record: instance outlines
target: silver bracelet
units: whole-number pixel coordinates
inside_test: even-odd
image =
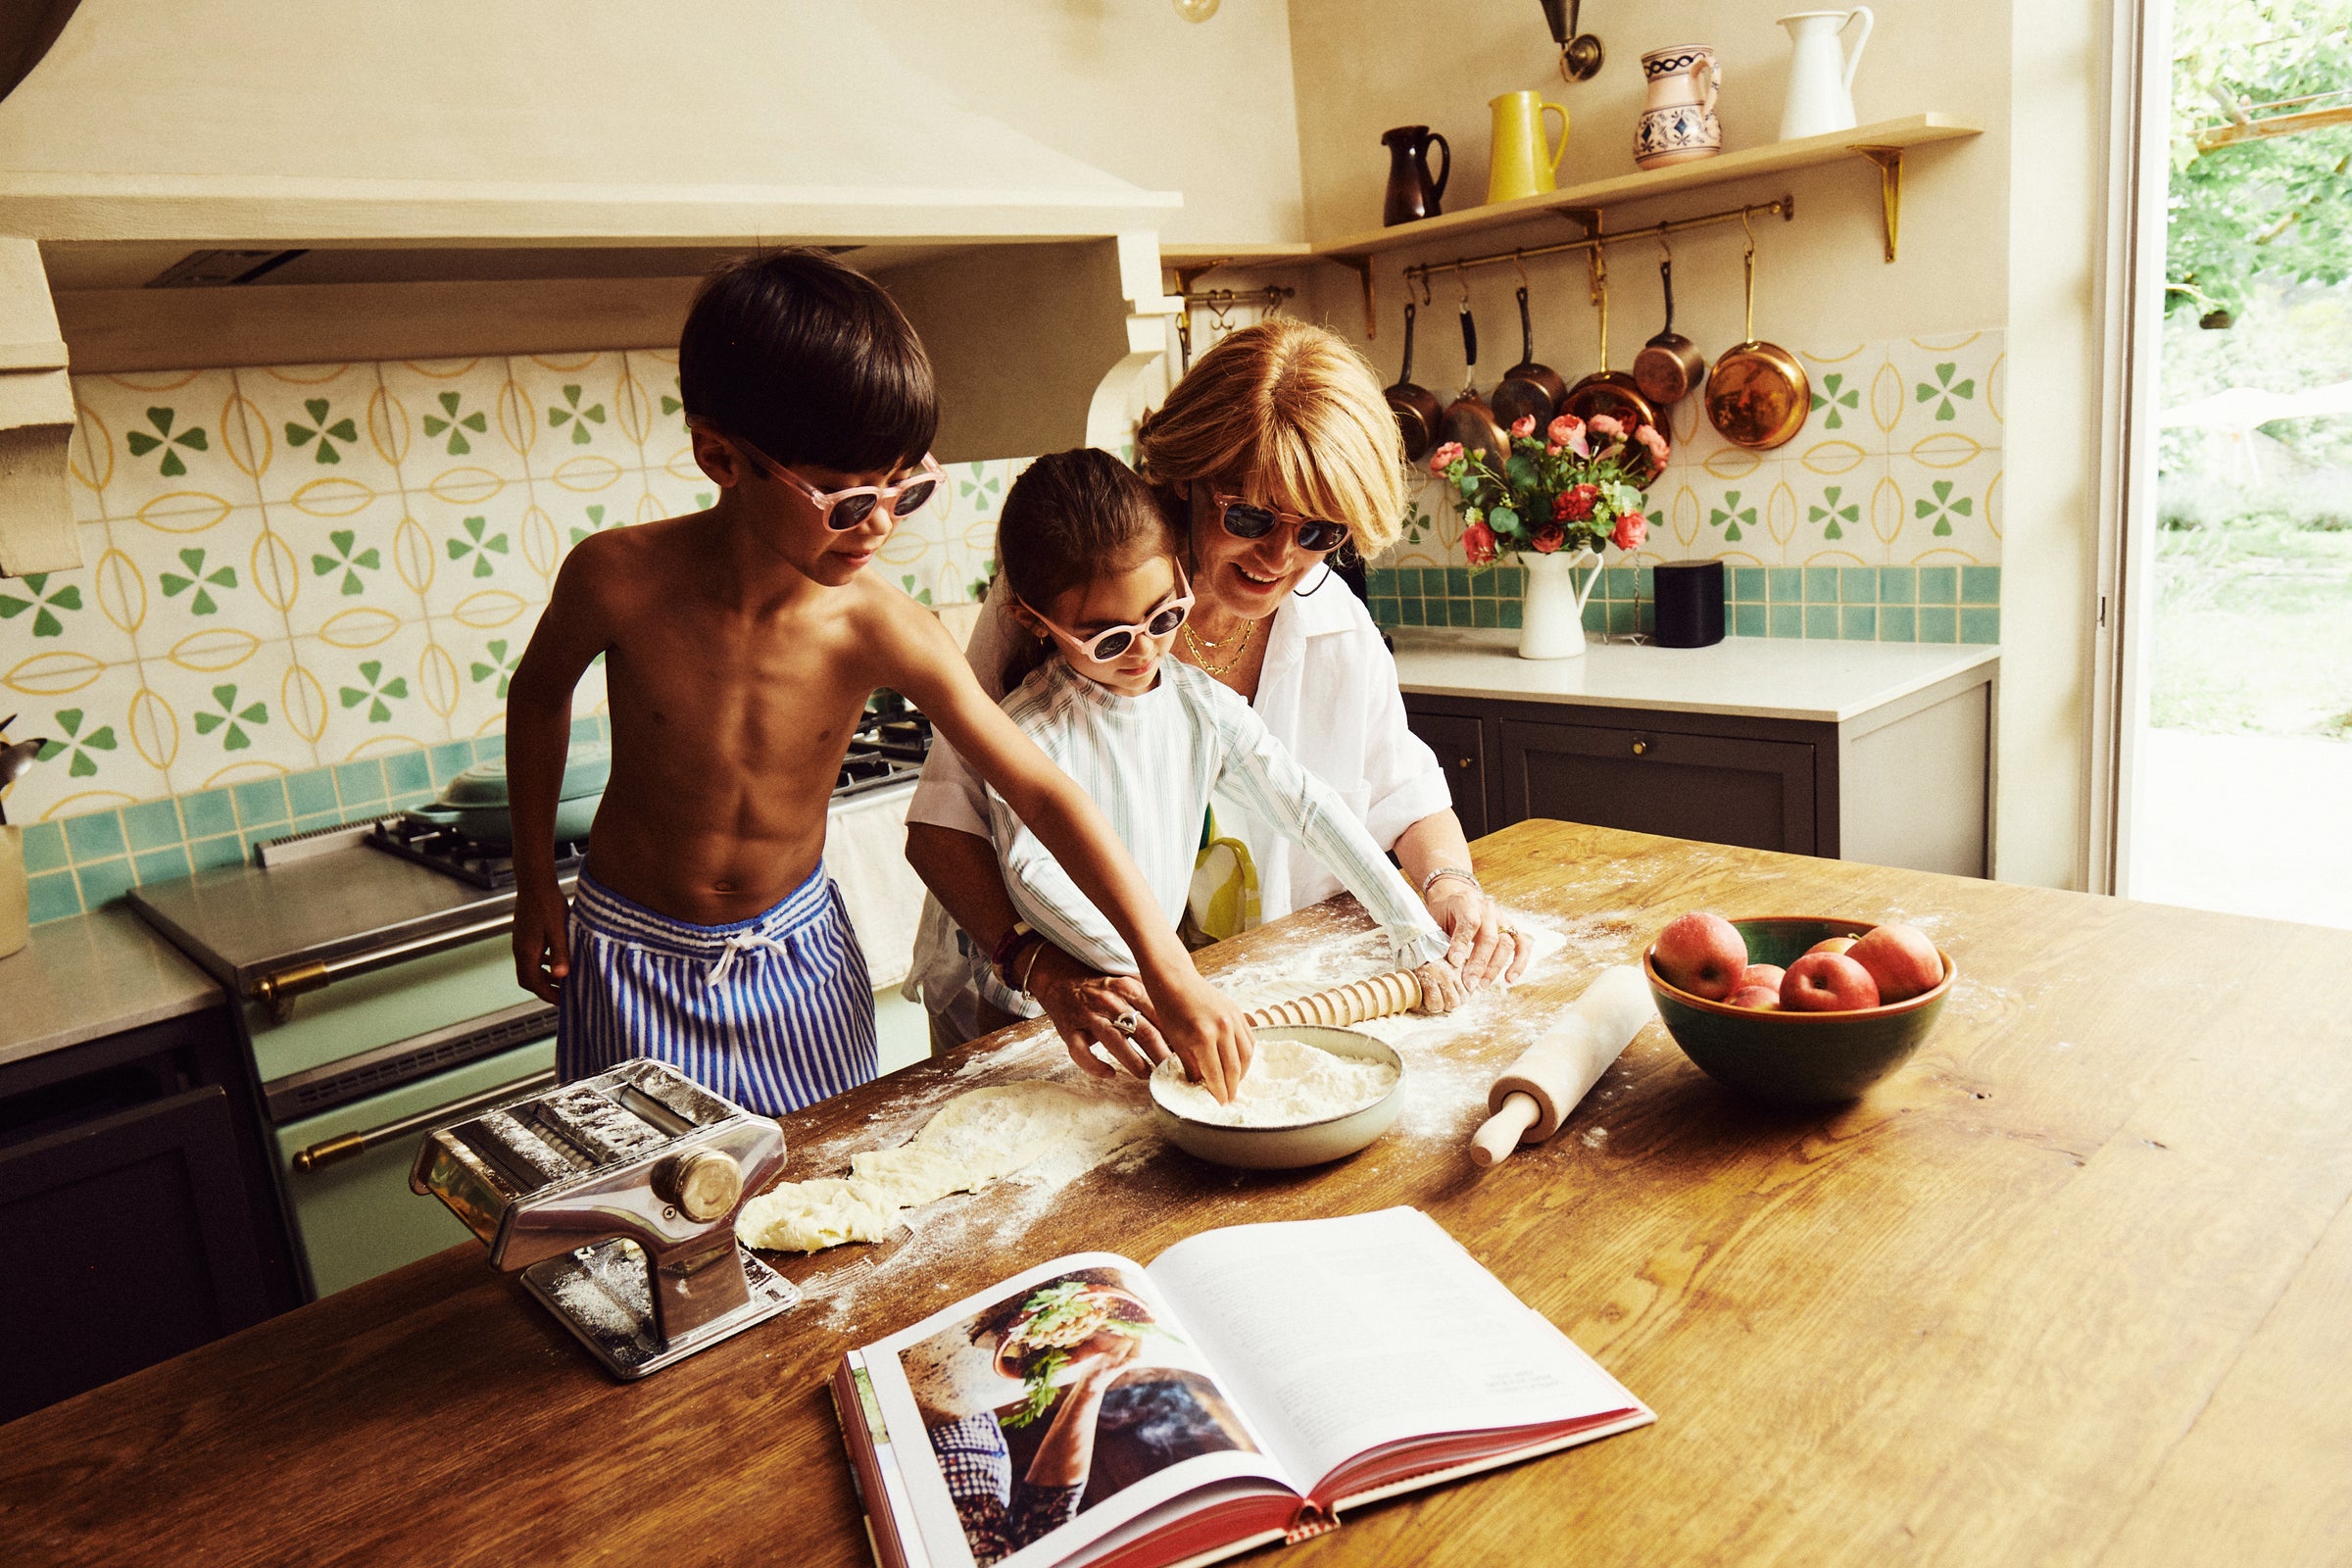
[[[1465,867],[1440,866],[1427,873],[1420,886],[1420,891],[1425,903],[1431,887],[1439,880],[1449,877],[1462,879],[1483,894],[1483,887],[1474,871]]]

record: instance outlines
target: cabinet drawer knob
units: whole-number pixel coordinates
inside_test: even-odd
[[[1457,768],[1466,770],[1474,766],[1474,759],[1466,756],[1457,759],[1456,763]]]
[[[1635,755],[1644,755],[1648,748],[1648,743],[1644,740],[1636,739],[1632,744],[1632,750]]]

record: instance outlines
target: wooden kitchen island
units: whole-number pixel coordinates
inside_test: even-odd
[[[1498,898],[1582,932],[1556,964],[1507,1002],[1524,1025],[1575,995],[1598,961],[1627,961],[1677,911],[1905,917],[1927,924],[1963,971],[1938,1029],[1917,1058],[1849,1108],[1769,1111],[1733,1099],[1650,1025],[1556,1140],[1480,1174],[1451,1131],[1396,1129],[1356,1157],[1311,1173],[1230,1173],[1163,1149],[1124,1174],[1096,1170],[988,1245],[860,1260],[855,1249],[791,1264],[811,1298],[790,1313],[635,1386],[611,1383],[548,1315],[468,1244],[0,1429],[0,1555],[12,1563],[861,1563],[868,1551],[824,1382],[842,1351],[1051,1255],[1102,1247],[1141,1258],[1209,1226],[1418,1204],[1659,1412],[1654,1427],[1360,1512],[1335,1533],[1258,1560],[1383,1563],[2339,1563],[2352,1556],[2352,934],[1540,821],[1481,841],[1477,861]],[[903,1134],[934,1103],[979,1083],[1041,1075],[1057,1056],[987,1041],[791,1117],[792,1175],[835,1174],[838,1152]],[[1501,1067],[1524,1034],[1499,1030],[1456,1049]],[[1218,949],[1212,973],[1283,940],[1278,926]]]

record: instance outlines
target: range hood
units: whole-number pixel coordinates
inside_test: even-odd
[[[900,289],[946,376],[1038,342],[1054,384],[1085,372],[1067,433],[1094,439],[1105,382],[1156,357],[1163,316],[1155,232],[1182,198],[1134,186],[960,105],[948,86],[904,63],[869,8],[829,0],[705,0],[686,8],[632,0],[408,0],[396,6],[319,5],[317,0],[81,0],[39,62],[0,103],[0,290],[102,291],[255,279],[289,253],[306,254],[269,281],[321,280],[616,275],[630,264],[680,272],[728,250],[785,242],[843,246]],[[12,495],[25,471],[62,496],[67,429],[52,407],[65,356],[47,297],[0,304],[0,323],[24,340],[1,349],[0,537],[35,501]],[[0,539],[0,570],[20,573],[74,564],[29,555]],[[1023,322],[1020,299],[1058,293],[1055,315]],[[1018,433],[970,430],[981,444]]]

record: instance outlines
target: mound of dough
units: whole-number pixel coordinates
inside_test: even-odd
[[[903,1223],[903,1210],[919,1207],[954,1193],[977,1190],[1052,1155],[1074,1154],[1090,1164],[1148,1132],[1148,1123],[1131,1104],[1110,1095],[1039,1080],[977,1089],[949,1101],[910,1141],[896,1148],[860,1152],[852,1156],[852,1176],[784,1184],[746,1202],[737,1219],[737,1235],[749,1246],[777,1250],[813,1251],[845,1243],[883,1240]]]
[[[1284,1127],[1328,1120],[1370,1105],[1389,1093],[1399,1079],[1397,1069],[1386,1063],[1344,1057],[1298,1041],[1272,1036],[1258,1040],[1253,1059],[1231,1102],[1219,1103],[1205,1087],[1188,1080],[1182,1063],[1170,1057],[1155,1068],[1153,1093],[1164,1106],[1189,1120],[1220,1126]]]

